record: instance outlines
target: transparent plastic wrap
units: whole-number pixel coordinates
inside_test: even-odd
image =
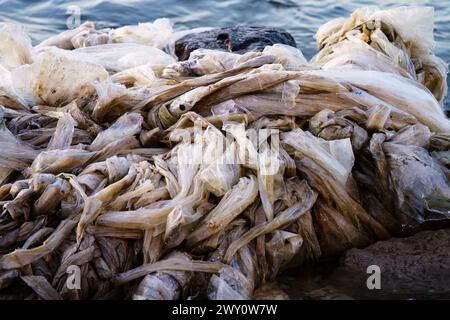
[[[341,17],[342,18],[338,18],[331,20],[320,26],[315,35],[316,43],[318,48],[321,49],[325,46],[326,46],[327,42],[326,40],[333,34],[339,31],[342,27],[346,20],[345,18]]]
[[[297,234],[285,231],[279,230],[274,231],[270,240],[266,244],[266,252],[268,260],[270,267],[269,279],[274,279],[283,269],[298,253],[303,243],[303,240],[301,236]]]
[[[71,115],[65,112],[57,112],[53,113],[49,113],[53,116],[58,118],[58,122],[56,126],[55,131],[48,144],[47,147],[48,150],[57,149],[64,149],[69,148],[72,143],[74,133],[76,124],[75,120],[71,116]]]
[[[331,177],[343,185],[345,186],[351,174],[354,158],[350,140],[348,139],[332,141],[328,141],[315,137],[311,133],[302,131],[300,128],[296,130],[282,135],[282,142],[292,147],[297,151],[312,159],[328,171]]]
[[[51,235],[47,239],[46,241],[39,246],[29,249],[18,249],[8,254],[0,256],[0,268],[8,270],[22,267],[29,264],[54,251],[69,235],[73,228],[75,227],[76,223],[69,219],[67,220],[63,220]]]
[[[310,71],[316,75],[327,76],[341,83],[352,83],[355,87],[408,113],[414,116],[422,123],[426,125],[432,130],[438,132],[448,132],[450,129],[450,123],[436,99],[427,89],[418,83],[390,73],[374,71],[346,70],[323,70],[319,71]],[[363,95],[357,91],[350,94],[354,95]]]
[[[219,232],[223,227],[227,225],[235,218],[243,212],[254,200],[257,197],[258,191],[256,178],[253,175],[249,177],[242,177],[236,185],[224,195],[221,201],[204,219],[203,223],[191,233],[187,239],[187,244],[191,246]]]
[[[316,65],[331,68],[341,67],[390,72],[402,75],[419,82],[428,88],[442,105],[447,89],[447,77],[448,69],[446,63],[431,53],[434,45],[434,7],[410,7],[400,7],[384,10],[373,7],[362,8],[357,10],[346,20],[334,20],[326,24],[318,30],[316,37],[318,47],[321,51],[311,60]],[[378,56],[374,56],[374,50],[380,52]],[[360,48],[354,47],[357,42]]]
[[[404,144],[393,142],[384,142],[383,147],[389,164],[391,185],[396,195],[396,204],[400,221],[405,225],[409,223],[408,219],[412,219],[419,224],[428,221],[449,219],[450,190],[448,180],[440,166],[435,162],[425,149],[416,145]],[[402,217],[404,214],[407,218]]]
[[[103,29],[97,30],[94,28],[89,28],[82,30],[76,34],[70,40],[74,49],[99,45],[113,43],[113,40],[111,34],[111,29]]]
[[[174,63],[166,67],[163,71],[163,76],[167,77],[198,76],[220,72],[222,72],[231,69],[241,57],[241,55],[233,53],[207,49],[198,49],[191,52],[188,60]]]
[[[56,49],[42,52],[34,57],[34,62],[29,65],[24,65],[13,70],[11,74],[12,84],[15,90],[29,105],[44,104],[54,107],[58,107],[66,105],[76,99],[86,102],[93,97],[95,92],[94,83],[105,80],[108,76],[106,70],[100,65],[88,62],[66,51]],[[78,70],[83,70],[82,74]]]
[[[167,44],[173,33],[172,24],[169,19],[161,18],[151,22],[140,23],[137,25],[126,26],[115,29],[112,33],[113,42],[127,43],[137,43],[155,47],[156,48],[163,49]]]
[[[272,219],[274,220],[267,221],[256,226],[246,232],[237,240],[231,243],[226,252],[225,261],[230,262],[235,253],[242,247],[258,237],[275,231],[275,230],[284,228],[298,219],[312,208],[317,198],[317,194],[311,189],[309,187],[305,181],[300,183],[300,191],[306,192],[304,194],[300,194],[299,197],[301,202],[299,202],[280,212]]]
[[[211,192],[217,196],[222,196],[231,189],[233,185],[237,182],[241,174],[239,165],[236,164],[236,160],[232,156],[235,154],[236,150],[234,145],[232,145],[227,147],[227,149],[221,157],[215,160],[202,170],[199,173],[198,178],[206,184],[206,188]]]
[[[393,27],[404,41],[412,42],[419,50],[425,51],[429,51],[434,44],[433,32],[434,22],[434,7],[400,7],[384,10],[380,10],[374,6],[356,9],[349,18],[344,21],[341,19],[335,19],[320,28],[317,36],[319,47],[323,47],[324,43],[330,44],[337,41],[349,31],[353,29],[353,27],[361,25],[370,20],[379,20]]]
[[[90,47],[80,48],[73,50],[73,54],[78,54],[83,57],[88,61],[101,65],[111,72],[119,72],[131,68],[143,65],[147,65],[151,67],[154,72],[159,73],[168,65],[175,61],[172,57],[161,50],[157,48],[137,43],[113,43],[109,44],[104,44]]]
[[[314,57],[312,61],[314,65],[320,66],[324,69],[344,68],[362,70],[371,70],[394,73],[414,80],[416,79],[415,71],[411,74],[395,62],[394,64],[391,58],[367,45],[365,42],[359,39],[353,39],[340,42],[332,47],[332,53],[328,53],[326,49],[322,51]]]
[[[0,119],[0,141],[3,148],[3,151],[0,156],[0,165],[3,170],[8,169],[13,169],[20,170],[26,168],[34,159],[39,153],[39,151],[15,137],[7,128],[3,119]]]
[[[2,40],[0,44],[0,65],[8,69],[12,69],[21,65],[30,63],[33,61],[32,54],[32,49],[31,40],[22,27],[18,25],[7,23],[0,27],[0,37]]]
[[[118,119],[106,130],[99,133],[96,138],[92,143],[90,147],[91,150],[99,150],[104,147],[110,143],[127,136],[132,136],[138,133],[141,129],[143,119],[141,115],[136,113],[127,113]]]
[[[417,50],[427,52],[431,50],[434,45],[434,38],[433,34],[434,28],[434,8],[422,6],[423,7],[408,7],[407,6],[373,12],[369,17],[369,19],[379,19],[393,26],[393,27],[403,40],[403,41],[412,43]]]
[[[208,298],[211,300],[247,300],[251,298],[253,290],[253,287],[251,283],[239,270],[229,267],[228,268],[224,268],[219,271],[219,275],[213,275],[209,283],[208,290]]]
[[[320,140],[308,132],[304,133],[301,129],[297,129],[290,132],[282,134],[281,141],[286,147],[288,151],[294,154],[297,166],[306,174],[309,183],[318,190],[322,197],[326,199],[330,203],[334,203],[342,214],[348,218],[354,225],[364,229],[370,234],[379,238],[388,238],[389,234],[384,227],[370,216],[359,203],[354,198],[351,177],[351,172],[324,148],[320,145]],[[351,147],[347,152],[352,152]]]
[[[422,66],[423,72],[418,74],[418,80],[425,85],[442,105],[444,100],[447,95],[448,91],[447,79],[447,75],[449,71],[448,64],[438,57],[432,54],[425,53],[420,55],[420,59]]]
[[[133,295],[133,300],[178,300],[184,297],[191,281],[193,276],[192,272],[186,271],[161,271],[156,273],[145,276],[136,289]],[[189,256],[180,252],[174,252],[168,256],[191,261]]]
[[[78,27],[74,29],[68,30],[47,39],[41,42],[37,47],[38,48],[42,47],[55,46],[62,49],[70,50],[75,49],[72,42],[72,38],[77,37],[78,35],[90,30],[95,29],[94,23],[90,22],[85,22]]]
[[[162,84],[161,80],[157,78],[155,73],[152,68],[152,64],[145,64],[140,66],[139,66],[122,71],[111,76],[113,82],[122,84],[128,87],[133,86],[139,87],[144,87],[158,86]]]
[[[97,30],[92,22],[86,22],[74,29],[65,31],[40,43],[38,47],[51,46],[55,46],[64,49],[71,50],[75,48],[81,48],[112,43],[135,43],[162,49],[167,45],[172,36],[172,25],[169,19],[163,18],[150,22],[140,23],[137,25],[132,25],[121,27],[114,29],[101,29]]]
[[[346,250],[353,247],[361,248],[370,243],[370,239],[362,232],[356,228],[350,220],[333,208],[328,206],[321,201],[318,201],[313,211],[315,229],[320,247],[321,252],[324,257],[336,256],[342,254]]]
[[[348,119],[345,110],[341,113],[325,109],[318,113],[309,120],[309,126],[308,130],[315,135],[332,143],[339,143],[337,144],[347,143],[346,138],[349,138],[354,152],[356,152],[360,150],[368,140],[368,135],[367,131],[358,125],[355,121]],[[388,112],[382,112],[382,120],[380,121],[376,119],[372,121],[367,120],[366,123],[368,129],[376,125],[377,129],[382,129],[385,123],[383,121],[386,113],[389,115]],[[347,167],[352,167],[354,162],[354,158],[348,153],[347,160],[342,159],[341,163],[347,163]],[[366,114],[361,112],[364,120]],[[340,157],[341,156],[335,153],[336,157]]]
[[[275,201],[282,197],[284,186],[284,181],[283,179],[285,168],[280,155],[275,151],[269,149],[271,148],[267,147],[265,148],[260,148],[258,158],[258,182],[259,194],[266,216],[269,221],[274,218],[274,205]]]
[[[285,70],[293,71],[297,71],[309,67],[309,64],[299,49],[287,45],[279,44],[275,44],[271,46],[266,46],[264,50],[263,49],[263,54],[274,56],[276,58],[275,63],[279,63],[283,66]]]

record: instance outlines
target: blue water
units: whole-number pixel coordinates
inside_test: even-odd
[[[99,27],[115,27],[149,21],[162,17],[170,18],[175,23],[175,29],[184,29],[207,26],[226,26],[242,24],[265,25],[285,28],[293,35],[301,49],[307,58],[312,57],[316,51],[315,42],[313,37],[318,27],[333,18],[347,16],[354,10],[363,6],[376,5],[382,8],[387,8],[402,5],[426,5],[435,7],[435,38],[436,42],[435,53],[448,63],[450,59],[450,0],[416,0],[402,1],[380,0],[325,0],[321,1],[301,0],[222,0],[218,1],[204,0],[167,0],[163,1],[125,0],[117,0],[107,1],[103,0],[77,1],[45,0],[30,1],[22,0],[0,0],[0,22],[9,21],[19,22],[25,25],[33,40],[37,42],[66,29],[66,21],[69,15],[67,11],[70,6],[74,5],[79,7],[81,11],[81,23],[88,20],[93,22]],[[450,107],[449,98],[445,104]]]

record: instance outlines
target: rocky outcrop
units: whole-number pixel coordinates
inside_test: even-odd
[[[198,33],[192,33],[185,36],[175,42],[175,53],[180,60],[186,60],[192,51],[200,48],[211,49],[222,49],[230,52],[243,53],[250,51],[262,51],[267,46],[279,43],[296,47],[296,43],[293,37],[285,30],[278,28],[273,28],[254,26],[239,26],[235,27],[218,28]]]

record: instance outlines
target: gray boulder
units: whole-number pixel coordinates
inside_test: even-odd
[[[191,52],[199,48],[210,49],[218,49],[231,52],[242,53],[250,51],[262,51],[264,47],[279,43],[296,47],[296,43],[293,37],[285,29],[256,26],[238,26],[234,27],[218,28],[198,33],[194,33],[188,34],[175,42],[175,53],[180,60],[187,60]]]

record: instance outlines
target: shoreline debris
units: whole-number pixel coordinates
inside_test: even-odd
[[[189,51],[187,59],[178,60],[173,54],[175,42],[188,32],[175,33],[168,19],[115,29],[97,29],[89,22],[32,47],[29,37],[17,26],[7,23],[0,30],[4,40],[0,46],[0,244],[0,297],[31,299],[239,299],[264,298],[264,287],[286,269],[340,254],[351,248],[362,248],[383,239],[410,235],[427,228],[436,228],[450,219],[450,122],[441,107],[447,92],[447,65],[433,54],[433,10],[427,7],[402,7],[386,10],[367,8],[356,10],[348,19],[340,18],[321,26],[316,35],[319,52],[309,63],[298,48],[276,43],[258,51],[234,52],[204,48]],[[66,286],[72,276],[79,276],[79,289]],[[67,268],[77,265],[79,273],[68,275]],[[193,30],[198,38],[205,29]]]

